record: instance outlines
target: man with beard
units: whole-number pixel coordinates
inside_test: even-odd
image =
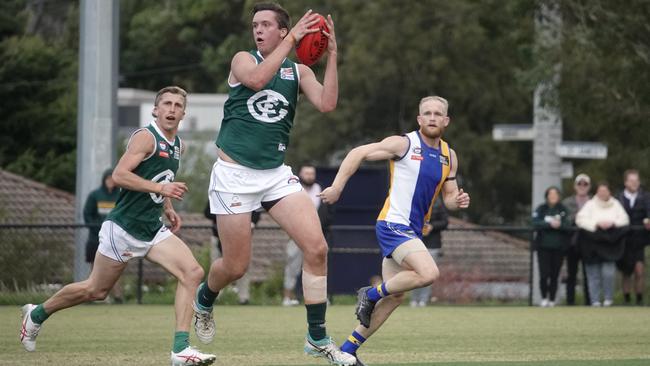
[[[431,208],[438,194],[442,191],[443,201],[448,209],[468,208],[470,201],[469,195],[459,188],[455,179],[458,166],[458,160],[455,153],[441,137],[449,122],[447,100],[438,96],[428,96],[420,101],[417,119],[420,129],[404,135],[387,137],[380,142],[360,146],[350,151],[342,163],[332,185],[324,190],[320,195],[325,203],[333,203],[337,201],[347,182],[363,161],[390,160],[390,186],[388,196],[377,220],[376,233],[383,257],[382,274],[384,282],[375,287],[364,287],[359,290],[356,314],[360,323],[342,346],[341,350],[356,356],[356,352],[363,342],[375,332],[401,303],[405,292],[432,284],[439,276],[438,267],[422,241],[422,228],[429,219]],[[364,365],[357,357],[357,365]]]

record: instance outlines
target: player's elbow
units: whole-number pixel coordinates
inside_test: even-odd
[[[319,111],[322,113],[326,113],[331,112],[335,110],[337,106],[337,101],[335,100],[331,102],[323,102],[319,108]]]
[[[243,84],[250,89],[254,90],[256,92],[261,91],[268,82],[268,80],[266,80],[260,76],[252,74],[247,80],[246,80],[241,83]]]
[[[124,183],[124,176],[120,170],[116,169],[115,169],[111,176],[114,182],[117,186],[122,187]]]

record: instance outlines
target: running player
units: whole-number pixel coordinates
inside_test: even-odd
[[[171,357],[171,366],[190,365],[210,365],[217,359],[214,355],[202,353],[189,345],[189,330],[192,317],[192,301],[196,288],[202,279],[204,272],[186,245],[174,233],[181,227],[181,220],[172,205],[171,198],[181,200],[187,189],[186,183],[174,182],[183,146],[176,132],[185,113],[186,101],[186,92],[178,87],[172,86],[161,89],[156,95],[153,112],[155,119],[148,127],[137,130],[131,137],[125,153],[121,158],[113,173],[114,182],[122,188],[114,209],[109,213],[99,232],[99,245],[92,272],[87,280],[67,285],[39,306],[28,304],[22,307],[23,317],[20,339],[27,351],[34,351],[38,333],[44,321],[55,312],[86,302],[104,299],[127,266],[127,261],[136,257],[145,257],[151,261],[159,264],[178,279],[175,301],[176,325]],[[171,231],[162,224],[162,212],[172,224]]]
[[[207,343],[213,340],[215,329],[212,313],[214,301],[219,291],[245,274],[251,258],[251,212],[263,206],[297,244],[305,256],[302,275],[308,327],[304,350],[307,354],[325,358],[331,363],[339,365],[351,365],[356,361],[351,355],[341,352],[326,332],[325,317],[327,302],[327,247],[313,203],[288,166],[284,165],[285,152],[289,146],[289,136],[300,90],[321,113],[335,110],[338,97],[337,62],[337,47],[332,17],[327,18],[328,51],[323,85],[317,80],[313,71],[305,65],[292,62],[287,58],[297,43],[307,34],[320,31],[316,26],[318,15],[309,10],[292,29],[288,13],[277,4],[261,3],[253,7],[252,32],[257,49],[249,52],[241,51],[233,57],[228,81],[230,88],[229,97],[224,106],[224,117],[216,144],[219,148],[217,161],[213,167],[209,191],[211,212],[217,215],[217,223],[223,250],[223,257],[213,262],[207,280],[199,287],[195,304],[195,330],[200,340]]]
[[[360,323],[342,346],[340,350],[354,355],[361,344],[376,331],[402,302],[405,291],[429,285],[439,276],[438,267],[422,241],[422,230],[430,215],[431,209],[438,194],[442,192],[445,205],[448,209],[468,208],[470,201],[469,195],[458,188],[455,178],[458,166],[458,160],[455,153],[441,137],[450,120],[447,114],[449,104],[444,98],[433,96],[423,98],[420,102],[417,120],[420,128],[405,135],[388,137],[380,142],[360,146],[350,151],[343,161],[331,186],[320,194],[325,203],[336,203],[349,178],[356,172],[362,161],[390,160],[390,189],[376,224],[376,235],[384,257],[382,265],[383,283],[375,287],[364,287],[359,290],[356,313]],[[363,366],[362,362],[357,359],[357,366]]]

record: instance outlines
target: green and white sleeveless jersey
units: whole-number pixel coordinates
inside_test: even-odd
[[[134,191],[122,188],[115,207],[109,214],[106,219],[114,222],[136,239],[144,241],[151,241],[163,224],[162,219],[164,196],[154,193]],[[142,178],[159,183],[166,183],[173,182],[180,164],[181,146],[181,140],[177,135],[173,141],[167,140],[154,122],[148,126],[133,133],[149,133],[155,138],[155,150],[138,165],[133,172]]]
[[[240,164],[255,169],[268,169],[275,168],[283,164],[285,156],[285,152],[289,145],[289,136],[293,121],[298,98],[299,86],[299,72],[297,64],[285,58],[277,72],[264,88],[258,92],[248,88],[240,83],[231,85],[228,99],[224,105],[224,116],[216,145],[229,156]],[[258,64],[264,60],[261,54],[257,51],[250,51]]]

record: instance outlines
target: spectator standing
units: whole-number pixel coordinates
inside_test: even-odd
[[[578,244],[578,232],[577,230],[569,237],[569,245],[566,254],[567,269],[566,290],[566,297],[567,305],[575,305],[575,289],[577,284],[578,270],[580,262],[582,262],[582,268],[583,284],[582,286],[585,306],[591,304],[585,267]],[[591,197],[590,193],[591,185],[591,179],[587,174],[581,173],[576,176],[574,183],[574,190],[575,194],[564,199],[562,202],[568,212],[571,225],[575,228],[575,219],[578,212]]]
[[[558,284],[558,279],[567,245],[566,229],[570,226],[570,221],[568,211],[560,201],[560,190],[556,187],[549,187],[545,193],[545,203],[541,204],[534,212],[532,222],[533,226],[536,230],[536,245],[538,264],[540,275],[540,287],[542,299],[540,305],[543,307],[554,307],[555,303]]]
[[[586,203],[576,216],[576,224],[581,229],[579,235],[580,246],[583,262],[585,263],[592,306],[611,306],[613,302],[615,275],[616,267],[615,262],[623,256],[625,237],[629,228],[629,218],[620,202],[611,196],[611,192],[608,184],[604,182],[598,184],[595,196]],[[604,300],[601,304],[601,290],[604,294]]]
[[[635,226],[643,226],[642,229],[631,230],[627,235],[623,257],[616,263],[623,276],[622,283],[625,304],[631,304],[631,293],[634,288],[636,295],[636,305],[643,305],[644,275],[645,246],[650,242],[649,238],[650,222],[650,196],[640,188],[641,182],[639,172],[633,169],[624,171],[624,190],[619,194],[618,198],[630,219],[630,225]]]

